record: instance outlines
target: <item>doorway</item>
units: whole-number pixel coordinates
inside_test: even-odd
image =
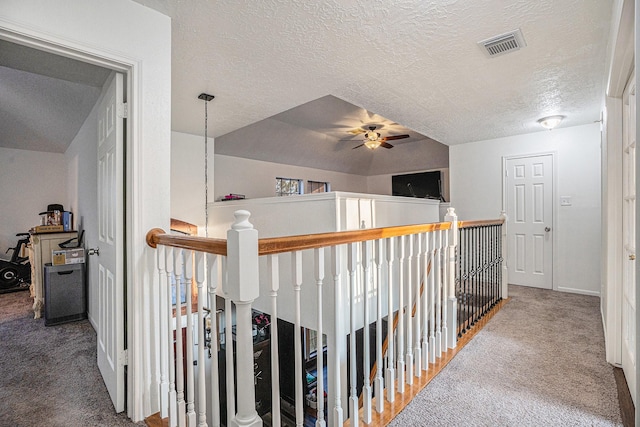
[[[549,289],[553,289],[553,184],[554,164],[553,153],[504,158],[505,181],[504,186],[506,211],[508,224],[507,229],[508,271],[509,283],[519,285]]]
[[[102,63],[89,65],[82,61],[87,60],[79,52],[72,58],[60,55],[60,49],[55,51],[30,43],[31,39],[19,39],[20,44],[7,40],[2,42],[6,46],[15,46],[22,54],[22,68],[16,68],[15,74],[24,73],[27,80],[32,81],[41,76],[38,67],[45,67],[42,76],[51,84],[39,88],[39,93],[20,92],[24,98],[60,99],[59,86],[71,86],[78,95],[76,103],[86,106],[85,115],[79,119],[77,135],[61,140],[70,143],[52,154],[63,160],[53,164],[61,170],[66,169],[66,178],[54,181],[61,187],[67,187],[67,201],[63,204],[75,213],[75,228],[85,230],[85,249],[102,247],[102,257],[98,257],[99,250],[93,251],[97,256],[87,257],[86,262],[88,269],[89,311],[91,323],[98,335],[98,346],[93,350],[98,356],[100,370],[111,397],[117,413],[125,410],[125,333],[126,323],[124,253],[125,204],[124,199],[125,166],[124,143],[127,128],[122,118],[126,111],[122,108],[128,82],[127,77],[104,67]],[[102,80],[90,89],[97,93],[93,99],[79,95],[84,92],[92,71],[108,76],[110,72],[113,77]],[[118,128],[119,139],[107,150],[99,151],[98,146],[107,147],[101,143],[109,138],[101,138],[103,133],[111,134],[111,128]],[[111,103],[108,82],[119,82],[119,97],[116,103]],[[64,112],[49,108],[59,121],[71,128],[71,122],[63,120]],[[114,210],[106,212],[96,212],[96,206],[107,206]],[[22,117],[28,123],[30,117]],[[46,91],[49,86],[52,93]],[[111,251],[111,257],[105,257]]]

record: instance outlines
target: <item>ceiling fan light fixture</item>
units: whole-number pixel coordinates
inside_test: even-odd
[[[550,116],[542,118],[538,120],[538,123],[545,128],[551,130],[558,126],[562,121],[565,117],[566,116],[560,115],[553,115],[555,116]]]
[[[364,144],[366,147],[372,150],[373,150],[380,146],[381,145],[381,141],[376,139],[377,140],[373,140],[367,139]]]

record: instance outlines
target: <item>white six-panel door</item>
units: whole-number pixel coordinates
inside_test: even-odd
[[[98,284],[99,311],[98,316],[97,347],[98,366],[117,412],[124,411],[125,384],[124,367],[125,362],[124,341],[124,301],[123,242],[123,134],[124,130],[123,113],[123,75],[115,73],[108,89],[98,108],[98,157],[97,161],[98,181],[98,224],[99,229]]]
[[[635,318],[636,314],[635,301],[635,266],[636,250],[635,245],[636,233],[635,228],[636,208],[636,187],[635,183],[636,175],[635,165],[636,159],[635,83],[635,73],[633,73],[623,94],[623,243],[623,264],[622,271],[623,275],[622,298],[622,365],[633,401],[636,403],[635,386],[636,382],[635,349]]]
[[[553,158],[551,154],[507,159],[505,165],[506,181],[505,179],[506,205],[508,220],[508,271],[509,283],[513,284],[552,289],[553,218],[552,195],[553,171]]]

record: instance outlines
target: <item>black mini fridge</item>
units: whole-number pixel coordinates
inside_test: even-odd
[[[51,266],[51,264],[45,264],[44,270],[45,322],[45,326],[49,326],[74,321],[85,319],[87,318],[86,309],[86,295],[84,275],[84,263]]]

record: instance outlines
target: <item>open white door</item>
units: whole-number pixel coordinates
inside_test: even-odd
[[[636,147],[635,76],[634,72],[628,82],[623,95],[623,236],[623,246],[622,272],[623,276],[622,295],[622,366],[634,405],[636,401],[635,328],[636,309],[635,304],[635,267],[636,249],[635,245],[636,237],[635,223],[636,217],[636,187],[635,183],[636,175],[635,167],[636,161]]]
[[[125,374],[126,354],[124,350],[124,303],[123,236],[124,222],[123,155],[124,117],[123,90],[123,75],[115,72],[98,110],[98,220],[99,226],[98,287],[99,306],[97,340],[97,352],[98,366],[117,412],[122,412],[125,408]]]
[[[552,203],[553,199],[553,158],[551,154],[506,159],[506,176],[506,210],[508,218],[508,271],[509,283],[540,288],[552,289],[552,265],[553,241],[552,237],[553,211]]]

